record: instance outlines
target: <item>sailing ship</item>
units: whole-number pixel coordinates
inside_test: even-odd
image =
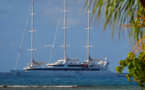
[[[66,29],[68,28],[67,25],[67,18],[66,20],[67,12],[67,0],[64,0],[64,28],[63,26],[64,32],[64,44],[62,46],[64,49],[64,59],[60,60],[57,61],[57,62],[49,64],[46,64],[43,62],[39,63],[35,61],[34,60],[33,56],[33,52],[35,49],[33,47],[33,38],[34,28],[33,24],[34,16],[33,18],[34,12],[34,0],[32,0],[32,19],[31,42],[31,64],[23,69],[24,70],[11,70],[12,73],[18,76],[55,76],[68,77],[79,76],[83,77],[98,76],[114,76],[115,74],[111,72],[108,68],[109,63],[106,57],[104,61],[100,59],[92,59],[90,56],[90,46],[91,48],[90,41],[90,12],[89,7],[87,11],[88,15],[88,27],[86,28],[88,31],[88,39],[87,43],[88,45],[84,47],[87,47],[88,58],[81,63],[77,61],[79,61],[79,59],[71,59],[67,57],[66,52],[67,47],[66,42]],[[41,67],[37,67],[40,65],[43,65],[41,64],[45,64],[45,66]],[[89,6],[89,1],[88,4]]]

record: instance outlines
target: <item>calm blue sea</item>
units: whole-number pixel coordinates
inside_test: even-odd
[[[141,90],[141,88],[137,86],[137,83],[135,82],[128,82],[126,77],[92,77],[26,77],[14,76],[13,74],[9,73],[0,73],[0,90],[113,90]],[[3,85],[9,86],[7,88],[3,88]]]

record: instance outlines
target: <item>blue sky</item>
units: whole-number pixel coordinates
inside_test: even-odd
[[[32,0],[0,0],[0,63],[0,72],[7,72],[10,70],[14,69],[16,62],[22,36],[24,30],[25,24],[31,1]],[[54,37],[59,17],[59,14],[61,10],[62,2],[64,0],[35,0],[35,14],[36,12],[34,24],[35,25],[34,29],[38,31],[36,33],[35,31],[34,47],[39,49],[34,53],[34,59],[39,62],[48,62],[49,60],[50,55],[51,51],[51,47],[44,47],[44,45],[51,45],[53,42]],[[115,72],[115,67],[120,64],[117,63],[122,59],[126,59],[127,55],[131,48],[131,46],[129,43],[128,37],[126,32],[125,31],[125,36],[123,36],[119,42],[117,33],[114,37],[114,39],[112,42],[111,35],[111,29],[109,25],[106,30],[106,31],[103,32],[103,22],[101,22],[96,26],[94,26],[94,22],[91,22],[91,26],[93,26],[93,28],[90,33],[91,37],[91,45],[93,45],[96,47],[91,48],[90,53],[92,58],[100,58],[104,60],[105,57],[108,57],[109,63],[110,61],[109,69],[114,72]],[[68,17],[68,26],[70,27],[67,31],[67,44],[72,44],[70,45],[72,46],[67,48],[67,56],[70,58],[79,58],[81,63],[82,61],[87,59],[87,49],[82,46],[87,46],[87,30],[83,29],[87,27],[87,19],[86,8],[83,12],[82,10],[84,3],[85,5],[85,0],[68,0],[68,10],[69,8]],[[29,17],[28,23],[21,52],[18,64],[17,69],[21,69],[25,67],[27,64],[31,62],[30,59],[30,52],[26,50],[30,48],[30,36],[31,34],[27,31],[31,30],[30,23],[31,25],[30,18],[32,17]],[[63,30],[60,28],[63,27],[63,17],[62,15],[61,19],[55,45],[54,51],[51,62],[55,62],[59,59],[63,59],[63,48],[59,48],[63,42]],[[127,70],[124,71],[127,72]]]

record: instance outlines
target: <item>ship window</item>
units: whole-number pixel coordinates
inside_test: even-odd
[[[81,67],[81,65],[68,65],[68,67]]]
[[[48,65],[50,66],[61,67],[65,66],[63,65]]]

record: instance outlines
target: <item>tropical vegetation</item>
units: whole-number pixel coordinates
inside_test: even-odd
[[[102,17],[103,18],[105,22],[104,25],[104,30],[106,29],[107,25],[111,25],[112,27],[112,36],[118,32],[117,34],[119,34],[119,38],[120,40],[120,35],[124,32],[124,28],[127,29],[129,38],[129,39],[134,41],[132,42],[136,44],[132,47],[132,48],[131,52],[128,53],[128,57],[124,60],[120,60],[119,64],[121,65],[116,67],[116,71],[121,74],[125,67],[127,67],[129,72],[126,76],[128,79],[128,81],[131,81],[132,76],[134,79],[138,84],[138,85],[142,87],[142,88],[145,87],[145,37],[144,33],[145,27],[145,1],[143,0],[86,0],[86,2],[84,6],[84,8],[87,7],[87,3],[90,2],[90,3],[88,7],[94,6],[92,8],[92,19],[95,19],[95,24],[98,20],[98,23]],[[119,26],[119,30],[118,28]]]
[[[90,3],[89,7],[92,6],[93,6],[92,11],[92,19],[95,19],[96,23],[98,21],[99,23],[100,19],[101,19],[105,20],[104,29],[105,30],[107,26],[108,25],[112,26],[112,37],[116,31],[117,33],[118,28],[119,26],[119,35],[124,32],[124,30],[122,26],[123,25],[126,23],[127,24],[131,24],[136,25],[135,21],[140,21],[139,16],[140,18],[140,14],[139,14],[136,12],[145,13],[145,11],[141,3],[140,4],[140,0],[87,0],[86,1],[84,8],[85,6],[86,8],[88,1],[90,1]],[[131,28],[126,28],[131,30],[128,30],[129,38],[132,39],[132,38],[136,41],[140,39],[143,35],[143,28],[141,27],[133,27],[130,29]],[[119,37],[120,39],[120,36]]]

